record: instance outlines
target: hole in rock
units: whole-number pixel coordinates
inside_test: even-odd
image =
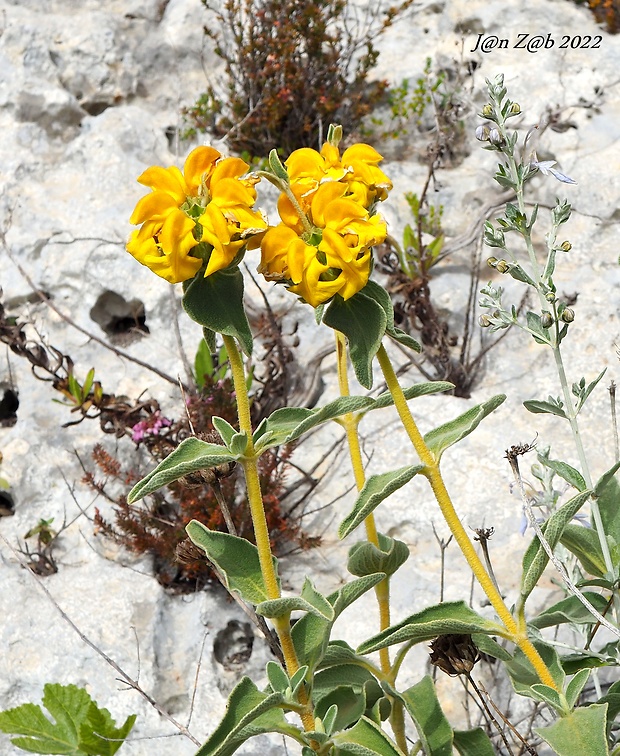
[[[90,115],[94,117],[99,115],[111,106],[110,102],[106,101],[99,101],[96,100],[92,101],[84,101],[80,103],[83,110],[84,110]]]
[[[100,295],[90,312],[91,319],[97,323],[107,335],[113,343],[129,344],[149,332],[146,322],[144,304],[138,298],[127,301],[118,293],[108,290]]]
[[[3,388],[0,384],[0,427],[12,427],[17,421],[17,410],[19,406],[19,401],[17,392],[12,388]]]
[[[215,637],[213,649],[214,658],[227,669],[230,669],[243,664],[248,661],[252,653],[254,637],[250,623],[230,620],[225,628],[219,631]]]
[[[7,516],[13,516],[15,507],[14,501],[12,497],[8,492],[0,490],[0,517]]]

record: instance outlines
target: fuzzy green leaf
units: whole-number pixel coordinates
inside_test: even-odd
[[[566,623],[578,625],[593,624],[598,621],[593,616],[576,596],[572,595],[547,608],[529,623],[539,629],[551,627]],[[607,608],[607,599],[600,594],[592,592],[583,592],[584,597],[601,613]]]
[[[409,348],[418,353],[421,351],[421,346],[413,337],[401,329],[396,327],[394,321],[394,311],[391,299],[387,291],[374,281],[369,280],[363,290],[363,294],[371,298],[381,306],[386,316],[386,327],[385,331],[390,338],[404,346]]]
[[[607,471],[595,485],[595,495],[597,499],[604,531],[607,537],[611,537],[616,543],[620,543],[620,485],[615,475],[617,470],[620,465],[615,465],[608,471]]]
[[[441,458],[444,451],[471,433],[484,418],[500,406],[506,399],[505,395],[501,394],[473,407],[455,419],[432,430],[424,436],[424,441],[437,460]]]
[[[601,578],[605,575],[607,571],[598,536],[595,530],[584,526],[573,524],[568,524],[564,530],[561,537],[560,542],[578,558],[586,572],[591,575]]]
[[[227,449],[220,445],[202,441],[194,437],[190,437],[181,442],[178,447],[144,478],[132,488],[127,498],[128,503],[130,504],[186,475],[235,460],[235,456]]]
[[[552,550],[556,547],[560,540],[565,528],[589,498],[592,492],[591,490],[585,490],[574,497],[551,515],[541,528],[545,537]],[[549,560],[547,553],[536,535],[524,555],[521,583],[521,595],[524,599],[528,597],[538,582]]]
[[[185,289],[183,300],[184,309],[194,321],[214,332],[233,337],[237,339],[244,353],[248,356],[252,355],[253,339],[243,302],[244,287],[242,274],[236,265],[216,272],[206,277],[199,275],[192,279]]]
[[[428,674],[397,697],[403,702],[415,725],[425,753],[429,756],[452,756],[453,734],[452,729],[441,708],[432,679]]]
[[[192,520],[185,528],[193,543],[205,551],[208,558],[216,567],[224,579],[227,587],[231,591],[236,591],[245,600],[252,604],[257,605],[269,599],[262,575],[257,547],[245,539],[228,534],[212,530],[196,520]],[[277,560],[274,556],[273,563],[277,573]]]
[[[547,727],[537,728],[533,730],[550,745],[558,756],[574,756],[578,754],[588,754],[588,756],[610,756],[606,738],[606,719],[607,705],[593,704],[587,707],[577,708],[568,715],[560,718]]]
[[[349,572],[358,577],[382,572],[389,576],[393,575],[405,562],[409,557],[409,548],[405,543],[378,532],[379,547],[368,541],[360,541],[353,545],[349,551],[347,566]]]
[[[567,686],[565,694],[569,709],[573,709],[591,673],[591,669],[582,669],[577,672],[570,681]]]
[[[234,436],[238,433],[234,427],[223,418],[216,416],[212,416],[212,424],[222,439],[226,447],[230,449],[231,442]]]
[[[313,428],[319,425],[348,413],[374,408],[375,400],[369,397],[357,396],[339,398],[322,407],[313,410],[302,408],[282,408],[274,411],[257,429],[254,435],[255,447],[258,452],[293,441]]]
[[[502,626],[475,613],[464,601],[444,602],[444,603],[429,607],[408,617],[399,623],[390,627],[361,644],[356,653],[366,654],[394,644],[406,641],[417,643],[423,642],[444,634],[465,634],[469,635],[477,633],[496,635],[501,635],[505,632]]]
[[[390,472],[374,475],[368,478],[357,498],[352,510],[342,522],[339,528],[339,537],[343,539],[362,523],[367,516],[372,513],[377,506],[394,492],[410,481],[413,477],[424,469],[423,465],[410,465]]]
[[[356,756],[406,756],[391,740],[381,728],[374,722],[366,717],[362,717],[352,728],[336,734],[333,739],[338,749],[344,753]]]
[[[292,637],[300,663],[308,665],[312,671],[318,666],[327,649],[333,621],[327,621],[313,614],[308,613],[295,623],[291,631]],[[334,621],[350,605],[366,592],[386,577],[384,573],[379,574],[366,576],[349,582],[333,593],[328,596],[328,601],[334,609]]]
[[[555,472],[579,491],[584,491],[587,487],[586,483],[581,473],[570,465],[560,460],[552,460],[546,457],[539,456],[539,459],[544,465]]]
[[[339,295],[335,296],[327,308],[323,316],[323,322],[328,326],[344,334],[348,339],[350,357],[357,379],[361,385],[368,389],[372,387],[373,378],[372,369],[372,362],[380,346],[386,330],[387,320],[383,307],[374,299],[364,294],[362,290],[349,299],[345,301]]]
[[[531,663],[520,650],[516,649],[513,660],[505,663],[505,667],[508,672],[513,686],[517,694],[541,700],[533,687],[540,684],[540,678]],[[534,641],[534,645],[548,668],[558,689],[564,690],[565,674],[557,650],[541,641]]]
[[[266,672],[269,683],[273,691],[284,694],[290,685],[290,681],[286,672],[281,665],[274,661],[268,661],[266,665]]]
[[[327,621],[331,622],[334,618],[334,612],[332,607],[328,600],[314,588],[310,580],[306,578],[301,594],[301,596],[297,596],[268,600],[261,603],[256,607],[257,613],[265,617],[274,618],[290,614],[293,610],[299,610],[311,613]]]
[[[446,381],[433,381],[431,382],[424,382],[408,387],[403,390],[406,399],[409,400],[420,396],[449,391],[455,388],[455,385]],[[385,392],[376,397],[374,405],[369,409],[378,409],[393,405],[394,401],[392,396],[389,392]]]
[[[524,407],[530,412],[536,414],[551,414],[566,418],[566,415],[563,409],[555,404],[545,401],[529,400],[523,402]]]
[[[243,677],[230,694],[225,715],[214,732],[197,752],[195,756],[230,756],[247,740],[256,735],[271,732],[277,732],[285,734],[299,733],[298,729],[286,721],[283,711],[279,708],[283,701],[283,695],[277,692],[270,694],[262,693],[248,677]]]
[[[455,730],[453,734],[454,738],[454,745],[460,756],[495,756],[496,752],[491,741],[486,733],[479,727],[472,730],[464,731]]]

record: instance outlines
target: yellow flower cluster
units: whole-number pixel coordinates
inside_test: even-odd
[[[252,209],[256,198],[254,185],[258,179],[250,177],[242,178],[250,166],[238,157],[223,158],[216,149],[204,146],[192,151],[185,162],[183,172],[173,166],[166,168],[155,166],[149,168],[138,178],[138,182],[153,190],[138,202],[130,220],[131,224],[142,226],[132,234],[127,245],[128,251],[140,262],[171,283],[178,283],[194,277],[206,261],[205,277],[230,265],[243,247],[256,248],[268,224],[259,212]]]
[[[262,260],[259,269],[267,279],[284,282],[288,288],[315,308],[338,294],[347,301],[367,284],[371,268],[371,248],[385,240],[387,229],[384,221],[373,213],[376,202],[384,200],[392,186],[390,180],[377,166],[383,158],[370,145],[356,144],[349,148],[341,156],[337,147],[329,142],[324,144],[320,152],[309,148],[302,148],[292,153],[286,162],[291,197],[284,191],[278,200],[278,209],[282,223],[268,230],[261,243]]]

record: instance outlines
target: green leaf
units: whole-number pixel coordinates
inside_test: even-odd
[[[199,275],[193,278],[185,290],[183,301],[184,308],[191,318],[196,322],[212,331],[237,338],[246,356],[251,356],[253,345],[253,338],[243,304],[243,276],[238,267],[234,266],[216,272],[206,277]]]
[[[65,754],[69,756],[80,756],[79,735],[81,725],[86,722],[92,699],[86,691],[73,685],[48,684],[44,686],[43,704],[55,721],[49,721],[38,704],[27,703],[0,713],[0,730],[6,733],[26,736],[11,739],[14,745],[30,752],[46,754]]]
[[[338,294],[334,297],[324,313],[323,322],[328,326],[344,334],[348,340],[351,361],[358,381],[364,388],[371,389],[373,380],[372,362],[379,348],[386,329],[387,320],[385,312],[379,303],[361,291],[345,302]]]
[[[573,709],[591,673],[591,669],[582,669],[575,674],[567,686],[565,695],[569,708]]]
[[[574,756],[578,754],[588,754],[588,756],[609,756],[609,752],[606,737],[606,715],[607,705],[593,704],[587,707],[577,708],[568,715],[560,718],[547,727],[537,728],[533,730],[550,745],[558,756]]]
[[[197,386],[202,389],[205,384],[205,376],[211,376],[213,372],[214,368],[212,353],[206,340],[202,338],[197,349],[194,361],[194,369]]]
[[[204,525],[196,520],[192,520],[185,528],[193,543],[203,549],[210,560],[222,575],[229,591],[236,591],[245,600],[252,604],[257,605],[269,599],[262,575],[257,547],[245,539],[209,529]],[[277,573],[277,560],[274,556],[273,563]]]
[[[225,419],[218,416],[212,416],[212,423],[216,430],[219,434],[227,448],[230,449],[230,445],[233,438],[237,433],[236,429],[231,425]]]
[[[566,419],[566,415],[563,409],[557,405],[546,401],[529,400],[523,402],[524,407],[530,412],[536,414],[553,414]]]
[[[517,694],[541,700],[533,687],[540,684],[540,678],[529,660],[520,650],[516,648],[513,660],[505,663],[505,667],[508,672],[513,686]],[[565,675],[559,655],[555,649],[542,641],[533,641],[534,645],[547,667],[558,689],[564,690]]]
[[[283,695],[277,692],[270,694],[262,693],[248,677],[243,677],[230,694],[225,715],[214,732],[197,752],[195,756],[230,756],[249,738],[256,735],[271,732],[279,732],[284,734],[299,733],[299,730],[287,722],[282,711],[279,707],[283,701]]]
[[[565,528],[589,498],[593,491],[587,490],[578,494],[553,513],[541,528],[546,539],[552,550],[556,547],[560,540]],[[521,582],[521,595],[525,601],[536,585],[550,559],[536,534],[523,558],[523,566]]]
[[[309,613],[304,616],[294,624],[291,633],[300,664],[307,664],[312,672],[320,663],[327,649],[333,621],[328,621]],[[338,590],[328,596],[328,601],[334,609],[334,621],[351,604],[386,577],[382,572],[376,575],[370,575],[348,582]]]
[[[612,684],[607,691],[607,693],[598,700],[598,704],[607,704],[608,707],[607,712],[607,726],[609,727],[620,713],[620,680]]]
[[[398,698],[403,702],[415,725],[425,753],[429,756],[452,756],[453,733],[449,723],[442,710],[436,694],[435,687],[431,677],[427,675],[416,684],[404,691]]]
[[[291,442],[318,425],[346,414],[374,408],[375,401],[371,397],[355,396],[349,396],[339,398],[322,407],[313,410],[302,408],[283,408],[276,410],[264,421],[260,425],[254,435],[255,447],[257,453],[276,446]]]
[[[605,535],[612,538],[616,543],[620,543],[620,485],[615,475],[619,465],[615,465],[611,469],[604,474],[595,486],[595,496],[597,497],[598,505]]]
[[[583,391],[579,397],[577,403],[576,412],[579,412],[582,407],[589,396],[598,383],[606,373],[607,367],[598,375],[598,377],[591,382]]]
[[[560,542],[578,558],[587,573],[600,578],[604,577],[607,571],[598,536],[595,530],[580,525],[568,524],[563,531]]]
[[[441,458],[444,451],[471,433],[484,418],[500,406],[506,399],[505,395],[501,394],[473,407],[455,419],[432,430],[424,436],[424,441],[437,460]]]
[[[455,385],[446,381],[433,381],[431,382],[424,382],[408,387],[403,390],[406,399],[409,400],[420,396],[449,391],[455,388]],[[389,392],[385,392],[376,397],[374,405],[370,409],[378,409],[393,405],[394,401],[392,396]]]
[[[130,504],[182,477],[189,474],[235,460],[235,458],[228,449],[220,445],[202,441],[194,437],[190,437],[181,442],[178,447],[144,478],[132,488],[127,498],[128,503]]]
[[[25,736],[11,739],[14,745],[29,752],[45,754],[64,754],[68,756],[113,756],[122,745],[135,722],[136,716],[131,714],[119,729],[107,710],[98,706],[86,691],[73,685],[45,684],[42,702],[54,719],[55,723],[49,720],[38,705],[26,704],[0,713],[0,731]]]
[[[363,290],[363,294],[371,298],[381,306],[386,316],[386,327],[385,332],[394,340],[418,353],[421,351],[421,346],[414,338],[404,331],[394,325],[394,311],[391,299],[387,291],[374,281],[369,280]]]
[[[331,622],[334,618],[333,608],[327,599],[315,589],[310,580],[306,579],[300,596],[287,597],[269,600],[260,603],[256,608],[257,613],[268,618],[274,618],[288,615],[295,610],[309,612],[327,621]]]
[[[381,572],[389,576],[393,575],[405,562],[409,557],[409,548],[405,543],[378,533],[379,548],[369,541],[362,541],[353,545],[349,551],[347,566],[348,571],[355,576],[360,577]]]
[[[592,624],[598,622],[576,596],[571,595],[548,608],[532,620],[529,623],[539,629],[556,626],[561,624],[568,623],[577,625]],[[601,613],[606,609],[608,603],[605,597],[597,593],[591,592],[583,592],[584,597]]]
[[[367,516],[386,498],[406,484],[417,474],[425,469],[423,465],[411,465],[389,472],[370,476],[366,481],[355,502],[352,510],[342,522],[338,530],[339,537],[343,539],[362,523]]]
[[[284,695],[288,687],[290,687],[290,681],[286,672],[281,665],[274,661],[268,661],[266,665],[266,674],[273,692],[281,693]]]
[[[503,627],[496,623],[482,617],[475,612],[463,601],[453,601],[432,606],[410,616],[399,623],[390,627],[361,644],[357,649],[357,653],[366,654],[403,641],[423,642],[445,634],[472,634],[479,633],[495,635],[503,635],[505,631]]]
[[[356,756],[406,756],[391,740],[378,725],[367,717],[362,717],[354,726],[333,736],[334,743],[342,752]]]
[[[88,373],[85,379],[82,389],[82,395],[84,399],[88,396],[92,387],[94,380],[95,373],[95,369],[91,368]]]
[[[531,685],[532,697],[549,705],[558,715],[563,716],[569,712],[564,696],[559,694],[553,687],[540,683],[535,683]]]
[[[485,634],[473,634],[471,639],[480,652],[502,661],[510,661],[514,658],[508,651],[490,636]]]
[[[277,150],[273,149],[269,152],[268,163],[271,170],[275,176],[288,184],[289,182],[289,176],[278,155]]]
[[[583,491],[588,487],[581,473],[570,465],[560,460],[552,460],[539,454],[539,460],[547,467],[555,472],[579,491]]]
[[[80,727],[80,745],[81,751],[89,756],[113,756],[119,750],[135,723],[136,715],[130,715],[121,727],[117,728],[115,722],[107,709],[98,707],[96,703],[92,702],[88,714],[88,720]]]
[[[464,731],[455,730],[453,734],[454,738],[454,745],[460,756],[495,756],[496,752],[487,734],[479,727],[472,730]]]
[[[367,707],[365,697],[362,688],[357,692],[350,686],[343,683],[339,686],[328,692],[316,702],[314,711],[316,716],[322,719],[327,715],[327,712],[336,707],[337,711],[336,717],[334,721],[334,730],[339,731],[343,730],[359,720],[364,714]]]

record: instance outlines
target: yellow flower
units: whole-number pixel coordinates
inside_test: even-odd
[[[364,288],[368,280],[371,267],[371,247],[384,241],[387,231],[384,221],[376,215],[371,217],[367,209],[346,195],[347,185],[340,182],[328,182],[320,186],[314,194],[310,207],[309,218],[313,225],[313,230],[301,233],[284,222],[266,232],[261,245],[262,258],[259,270],[267,279],[285,283],[291,292],[295,293],[312,306],[317,307],[339,294],[345,301]]]
[[[229,265],[246,245],[250,244],[254,235],[263,233],[267,225],[261,214],[252,208],[256,198],[253,178],[241,179],[250,166],[238,158],[224,158],[213,147],[199,147],[192,151],[185,162],[183,172],[173,166],[166,168],[155,166],[148,168],[137,180],[153,191],[138,202],[129,222],[142,227],[132,233],[127,246],[128,251],[140,262],[171,283],[177,283],[191,278],[197,274],[207,258],[206,276]],[[256,247],[261,236],[253,241]]]

